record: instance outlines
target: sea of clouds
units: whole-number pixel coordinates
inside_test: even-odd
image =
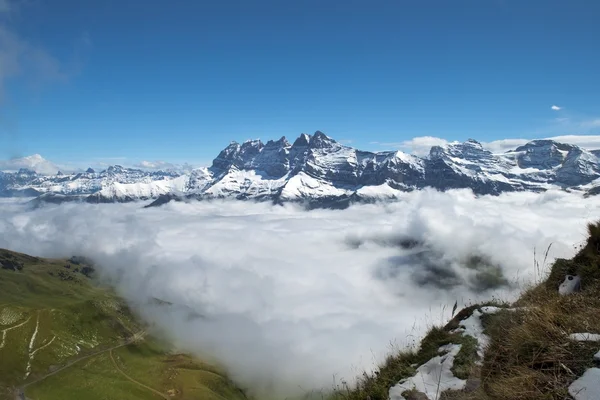
[[[159,208],[143,209],[140,203],[95,205],[69,204],[32,209],[22,201],[4,200],[0,204],[0,247],[46,257],[88,256],[97,262],[101,278],[108,280],[161,333],[167,335],[178,348],[222,363],[235,381],[255,393],[298,395],[323,388],[327,389],[374,367],[393,346],[401,347],[416,343],[428,327],[448,319],[455,300],[460,306],[493,296],[510,301],[516,297],[523,286],[541,277],[534,266],[534,248],[540,264],[550,243],[549,259],[573,256],[575,246],[586,240],[586,223],[600,218],[599,199],[583,199],[580,195],[554,191],[542,194],[514,193],[476,198],[468,189],[446,192],[426,190],[407,193],[401,202],[383,204],[357,205],[345,210],[305,210],[296,205],[276,206],[264,203],[229,201],[171,203]]]

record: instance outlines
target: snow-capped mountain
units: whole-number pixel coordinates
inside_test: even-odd
[[[403,192],[429,187],[444,190],[456,188],[470,188],[477,194],[498,194],[509,191],[544,191],[551,188],[580,191],[594,194],[600,181],[600,160],[597,152],[585,150],[573,145],[547,140],[536,140],[502,154],[493,154],[475,140],[432,147],[427,157],[419,157],[398,151],[376,152],[361,151],[341,144],[318,131],[313,135],[302,134],[292,144],[285,138],[264,143],[259,140],[252,140],[242,143],[232,142],[218,154],[210,167],[197,169],[187,173],[172,171],[149,171],[112,166],[101,172],[90,170],[76,174],[45,176],[27,169],[12,173],[0,173],[0,196],[39,196],[37,202],[85,201],[90,202],[118,202],[156,199],[151,205],[159,205],[172,200],[223,198],[266,200],[277,202],[303,201],[312,206],[343,207],[353,201],[371,201],[399,198]]]

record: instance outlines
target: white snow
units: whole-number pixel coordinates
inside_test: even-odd
[[[127,183],[113,182],[103,188],[99,193],[103,196],[109,198],[125,198],[129,197],[134,198],[155,198],[160,195],[172,192],[181,192],[185,187],[187,180],[185,176],[181,176],[174,179],[170,179],[131,183]]]
[[[588,333],[574,333],[568,336],[572,340],[573,340],[581,342],[588,341],[594,341],[592,342],[600,341],[600,334]]]
[[[439,352],[444,352],[445,354],[435,357],[419,367],[415,376],[402,381],[390,389],[389,394],[390,400],[406,400],[402,393],[413,389],[426,394],[429,400],[438,400],[440,395],[447,390],[459,390],[465,387],[466,381],[454,377],[451,370],[455,358],[461,348],[461,345],[453,344],[449,344],[444,346],[440,347]]]
[[[593,360],[600,361],[600,350],[599,352],[595,354],[593,358],[595,359]]]
[[[414,169],[420,171],[424,171],[424,164],[423,160],[413,155],[405,153],[401,151],[397,151],[394,155],[397,159],[404,163],[408,164]]]
[[[233,169],[220,180],[204,191],[205,194],[216,197],[226,197],[232,195],[243,194],[251,197],[265,195],[269,195],[278,190],[285,184],[285,177],[280,179],[269,179],[254,170],[241,170]]]
[[[25,379],[30,375],[31,371],[31,364],[35,353],[33,350],[33,348],[38,331],[39,327],[39,311],[37,317],[36,322],[36,326],[29,343],[29,353],[28,360],[26,368],[26,372],[24,378]]]
[[[484,313],[490,313],[490,314],[498,312],[500,309],[496,307],[482,307],[481,311],[476,309],[469,317],[461,321],[458,328],[453,332],[460,332],[464,335],[470,336],[476,339],[478,343],[478,347],[477,351],[479,358],[478,363],[480,363],[483,358],[485,350],[489,343],[489,337],[483,333],[483,327],[480,318]]]
[[[570,395],[576,400],[596,400],[600,399],[600,368],[590,368],[578,379],[571,384],[568,389]]]
[[[392,188],[386,183],[380,185],[364,186],[358,189],[356,193],[362,197],[366,198],[381,199],[392,199],[397,198],[401,196],[403,192]]]
[[[286,183],[281,194],[281,198],[290,199],[315,198],[320,198],[330,196],[339,196],[350,193],[350,191],[336,187],[326,181],[314,178],[302,172],[289,179]]]

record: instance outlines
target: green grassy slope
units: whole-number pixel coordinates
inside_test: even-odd
[[[184,354],[171,354],[165,344],[145,335],[144,328],[123,302],[109,289],[97,286],[90,277],[90,268],[64,260],[41,259],[0,249],[0,399],[13,399],[20,388],[28,398],[35,400],[77,398],[94,399],[242,399],[246,397],[218,369]]]

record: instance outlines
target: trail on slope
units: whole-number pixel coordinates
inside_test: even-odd
[[[28,387],[41,381],[62,371],[83,360],[126,346],[138,340],[142,340],[146,331],[142,331],[135,334],[125,342],[107,349],[100,350],[96,352],[83,356],[71,361],[65,365],[43,376],[16,389],[15,394],[15,399],[25,398],[24,390]]]
[[[120,368],[113,357],[112,350],[110,350],[109,353],[111,359],[113,364],[118,372],[119,372],[126,378],[130,381],[146,389],[151,391],[161,397],[168,400],[170,399],[168,396],[142,383],[134,379],[128,375],[122,370]]]
[[[26,371],[24,378],[25,379],[30,375],[32,366],[31,366],[33,358],[33,354],[34,354],[33,348],[35,341],[39,328],[39,317],[40,313],[38,310],[36,321],[36,326],[29,343],[28,360],[27,364]]]
[[[0,343],[0,349],[1,349],[5,346],[6,336],[7,332],[11,330],[15,329],[26,324],[30,321],[31,317],[31,315],[27,320],[19,324],[6,329],[2,330],[2,340]]]

